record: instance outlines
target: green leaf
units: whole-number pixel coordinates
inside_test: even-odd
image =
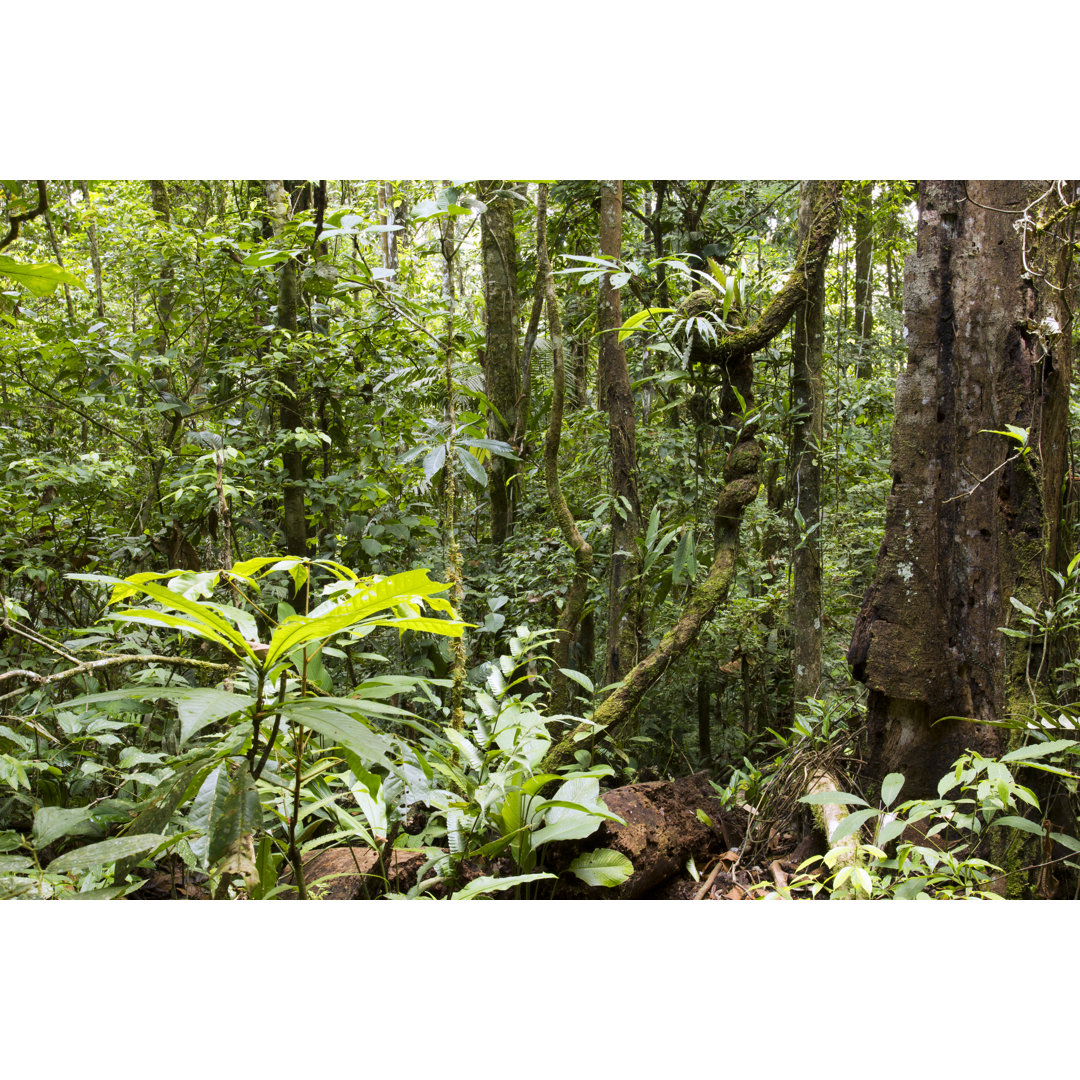
[[[243,265],[250,268],[257,268],[275,265],[287,261],[291,256],[290,252],[277,250],[271,250],[262,252],[256,252],[246,257],[243,261]]]
[[[815,805],[859,805],[864,806],[868,805],[865,800],[855,795],[841,792],[823,791],[800,797],[798,801],[803,803]]]
[[[5,256],[0,256],[0,274],[10,277],[30,291],[34,296],[43,297],[52,294],[60,284],[66,284],[85,289],[84,283],[76,276],[59,265],[48,263],[22,263]]]
[[[646,308],[627,319],[619,329],[617,341],[620,343],[637,331],[647,329],[643,324],[648,320],[662,314],[669,313],[675,309],[669,308],[661,308]]]
[[[651,510],[649,523],[645,539],[646,550],[650,550],[654,545],[658,532],[660,520],[660,509],[658,505]]]
[[[581,855],[573,860],[567,869],[590,886],[610,887],[620,885],[634,874],[633,863],[623,854],[612,849],[602,848]]]
[[[490,892],[500,891],[533,881],[547,879],[554,879],[556,875],[549,873],[533,873],[501,878],[486,876],[476,878],[462,889],[452,895],[450,900],[470,900]]]
[[[394,749],[393,744],[388,738],[371,730],[339,708],[326,707],[323,699],[305,700],[283,702],[281,712],[291,721],[308,727],[354,753],[364,761],[389,766]],[[349,702],[357,713],[362,712],[362,705],[358,702]]]
[[[1034,744],[1017,749],[999,758],[1000,762],[1007,762],[1033,759],[1069,750],[1075,751],[1080,749],[1080,743],[1070,740],[1055,740],[1047,742]]]
[[[180,722],[180,730],[179,741],[182,745],[203,728],[216,721],[244,711],[254,705],[255,699],[246,695],[239,695],[211,688],[191,688],[189,691],[174,697]]]
[[[567,668],[559,668],[559,671],[568,678],[584,688],[587,692],[591,694],[595,692],[594,684],[586,675],[579,671]]]
[[[893,802],[902,788],[904,783],[904,775],[897,773],[890,773],[884,779],[881,786],[881,799],[884,806],[889,807]]]
[[[1005,816],[996,818],[989,824],[992,826],[1002,826],[1026,832],[1038,836],[1042,836],[1043,830],[1040,824],[1017,816]]]
[[[442,469],[445,463],[447,449],[446,444],[440,444],[431,450],[425,457],[423,463],[423,467],[425,478],[428,482]]]
[[[842,820],[829,838],[830,845],[835,845],[858,830],[860,826],[880,813],[876,807],[852,812]]]
[[[92,821],[92,807],[83,807],[67,809],[53,806],[39,807],[35,814],[32,835],[35,848],[42,849],[61,837],[72,835],[87,836],[100,836],[103,830]]]
[[[455,448],[459,460],[470,477],[482,486],[487,486],[487,475],[485,470],[473,454],[466,448],[459,446]]]
[[[226,855],[236,850],[241,839],[246,835],[252,835],[262,826],[262,808],[246,759],[229,782],[218,813],[212,820],[209,842],[208,859],[210,866],[215,865]]]
[[[168,838],[159,834],[139,834],[110,839],[69,852],[53,860],[47,867],[48,872],[63,872],[96,868],[123,859],[142,855],[168,842]]]
[[[688,525],[683,533],[676,551],[672,573],[672,584],[677,586],[681,583],[685,567],[690,554],[693,541],[693,529]]]
[[[877,844],[882,845],[888,844],[892,840],[901,835],[906,827],[907,823],[902,818],[895,818],[881,826],[876,838]]]
[[[1080,853],[1080,841],[1071,836],[1057,832],[1052,831],[1049,835],[1052,840],[1076,853]]]

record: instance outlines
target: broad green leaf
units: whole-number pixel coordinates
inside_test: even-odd
[[[685,567],[690,554],[693,540],[693,529],[687,525],[680,541],[675,556],[672,574],[672,582],[675,586],[681,583]]]
[[[215,865],[226,855],[235,850],[242,837],[253,834],[262,826],[262,810],[257,791],[245,760],[228,784],[220,811],[212,820],[209,842],[208,859],[210,866]]]
[[[442,469],[445,463],[447,449],[446,444],[439,444],[426,455],[423,462],[423,467],[425,478],[428,482]]]
[[[896,818],[891,821],[886,822],[879,830],[876,840],[879,845],[884,845],[902,834],[907,824],[902,818]]]
[[[8,257],[0,255],[0,274],[11,278],[26,288],[35,296],[42,297],[52,294],[60,284],[67,284],[85,290],[85,284],[76,276],[59,265],[48,263],[22,263]]]
[[[201,762],[181,770],[161,783],[149,798],[143,802],[137,815],[126,828],[133,834],[163,833],[193,784],[200,784],[212,767],[209,763]],[[124,880],[131,868],[132,859],[118,860],[115,873],[116,880]]]
[[[259,845],[256,858],[256,868],[258,876],[258,882],[251,890],[251,899],[256,900],[263,899],[277,885],[277,875],[273,839],[269,836],[263,836]]]
[[[149,608],[140,608],[113,613],[106,616],[111,621],[137,625],[143,625],[184,630],[204,640],[214,642],[235,655],[235,650],[227,639],[201,622]]]
[[[487,475],[485,469],[468,449],[459,446],[454,449],[467,474],[481,486],[487,486]]]
[[[580,855],[571,862],[568,869],[588,885],[610,887],[620,885],[635,873],[633,865],[625,855],[612,849],[603,848]]]
[[[856,832],[861,825],[878,815],[880,811],[875,808],[870,808],[850,813],[840,822],[828,839],[830,844],[834,845]]]
[[[1049,835],[1052,840],[1060,844],[1075,853],[1080,853],[1080,841],[1071,836],[1057,832],[1052,831]]]
[[[563,668],[559,668],[559,671],[568,678],[583,687],[587,692],[591,694],[595,692],[594,684],[590,678],[581,672],[573,669]]]
[[[58,708],[71,709],[101,703],[126,700],[144,701],[166,700],[176,704],[180,713],[182,742],[205,724],[251,707],[256,702],[252,696],[233,694],[210,688],[184,687],[133,687],[87,695],[41,709],[46,711]],[[186,712],[180,711],[182,705]]]
[[[368,583],[356,593],[339,602],[332,600],[320,606],[308,617],[294,616],[286,619],[274,630],[264,664],[269,667],[300,645],[310,641],[323,640],[365,622],[372,622],[377,613],[406,604],[417,605],[427,596],[434,607],[439,598],[432,595],[448,590],[448,585],[430,580],[427,569],[406,572]],[[420,626],[386,620],[377,625],[396,625],[400,629],[421,629],[453,635],[461,632],[451,623],[442,623],[442,629],[435,629],[439,619]]]
[[[896,900],[913,900],[924,891],[929,883],[929,878],[925,877],[911,877],[899,884],[895,889],[893,895]]]
[[[627,319],[619,329],[617,341],[620,343],[637,331],[646,329],[644,325],[650,318],[671,312],[672,308],[646,308]]]
[[[798,801],[803,803],[815,805],[859,805],[864,806],[868,805],[865,800],[855,795],[841,792],[823,791],[800,797]]]
[[[881,799],[884,806],[887,807],[891,806],[904,784],[904,775],[897,773],[890,773],[884,779],[881,786]]]
[[[229,771],[225,761],[207,775],[194,799],[188,814],[187,826],[201,834],[189,842],[191,850],[204,865],[212,865],[209,859],[210,839],[224,810],[224,805],[230,789]]]
[[[470,900],[490,892],[500,891],[533,881],[548,879],[554,879],[556,875],[549,873],[533,873],[501,878],[497,878],[488,876],[478,877],[450,897],[451,900]]]
[[[1048,742],[1029,745],[1018,749],[1006,754],[1000,758],[1001,763],[1007,762],[1033,759],[1070,750],[1075,751],[1080,749],[1080,743],[1070,740],[1054,740]]]
[[[246,257],[243,261],[243,265],[250,268],[257,268],[276,265],[288,260],[292,255],[286,251],[270,250],[262,252],[256,252]]]
[[[650,514],[650,518],[645,540],[646,550],[651,549],[655,541],[658,532],[660,520],[660,510],[659,506],[654,506]]]
[[[1017,816],[1004,816],[995,818],[990,824],[992,826],[1003,826],[1039,836],[1043,835],[1043,829],[1040,824]]]
[[[90,869],[106,865],[121,859],[143,855],[168,842],[168,838],[159,834],[138,834],[110,839],[66,853],[53,860],[47,867],[48,872],[53,873]]]
[[[83,807],[67,809],[53,806],[38,807],[34,817],[32,836],[35,848],[42,849],[61,837],[71,835],[81,835],[100,836],[103,830],[92,821],[92,807]]]
[[[360,722],[339,709],[323,705],[319,698],[284,702],[280,711],[291,721],[308,727],[354,753],[364,761],[389,766],[394,747],[390,740],[366,727]],[[358,712],[358,703],[353,703]]]
[[[255,701],[254,697],[236,694],[211,688],[191,688],[190,692],[174,697],[180,722],[180,732],[179,739],[181,746],[203,728],[216,721],[244,711],[254,705]]]

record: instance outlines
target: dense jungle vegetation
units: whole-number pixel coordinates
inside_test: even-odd
[[[1080,692],[1075,396],[1071,386],[1075,185],[895,181],[147,181],[27,180],[0,182],[0,893],[5,898],[921,898],[1076,895],[1076,714]]]

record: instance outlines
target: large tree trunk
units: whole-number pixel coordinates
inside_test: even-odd
[[[1071,360],[1068,297],[1054,289],[1066,280],[1058,242],[1027,232],[1026,266],[1016,222],[1048,185],[1017,182],[927,181],[921,187],[916,251],[905,269],[905,306],[908,364],[898,379],[886,532],[875,578],[858,617],[849,655],[856,677],[868,684],[871,766],[876,773],[903,772],[909,797],[936,793],[936,783],[967,747],[990,755],[1001,750],[1000,729],[988,726],[1031,705],[1025,681],[1026,649],[997,630],[1013,621],[1010,596],[1035,604],[1043,594],[1044,569],[1058,565],[1060,515]],[[1017,440],[1001,433],[1009,425],[1029,431],[1026,454]],[[1046,214],[1061,206],[1055,196],[1041,204]],[[1029,272],[1033,266],[1050,275],[1050,282]]]
[[[792,510],[796,542],[793,558],[792,606],[794,646],[794,697],[797,702],[818,694],[821,680],[821,488],[824,387],[822,377],[824,284],[825,262],[823,258],[813,275],[808,275],[806,301],[796,308],[793,338],[792,402],[797,416],[792,437]],[[813,222],[813,209],[821,182],[811,181],[802,184],[799,207],[799,236],[801,245],[808,238]]]
[[[637,539],[641,532],[641,513],[637,482],[636,429],[633,398],[624,348],[614,330],[622,324],[620,292],[611,283],[610,273],[600,277],[598,310],[600,407],[608,412],[612,466],[612,493],[616,501],[612,516],[607,646],[604,681],[608,684],[619,681],[637,663],[643,628]],[[601,255],[614,261],[621,257],[622,216],[622,181],[600,181],[600,235]]]
[[[518,425],[517,412],[523,392],[518,352],[517,258],[513,212],[514,199],[499,182],[489,181],[479,185],[478,192],[488,205],[480,220],[485,302],[485,335],[484,368],[486,393],[493,407],[488,413],[488,438],[509,442],[513,441]],[[489,467],[489,490],[492,544],[501,547],[513,527],[517,462],[492,454]]]

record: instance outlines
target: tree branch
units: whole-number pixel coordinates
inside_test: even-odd
[[[4,249],[16,240],[19,233],[20,225],[46,212],[48,207],[46,184],[44,180],[36,181],[39,199],[38,207],[20,215],[13,215],[10,219],[10,227],[7,234],[0,243],[0,250]]]

